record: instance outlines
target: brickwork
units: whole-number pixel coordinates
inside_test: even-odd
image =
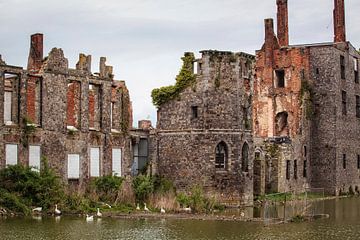
[[[62,177],[66,183],[68,170],[67,161],[68,154],[80,154],[80,179],[68,182],[76,190],[82,190],[90,178],[90,147],[100,147],[100,175],[107,175],[112,173],[112,148],[118,148],[122,150],[121,162],[123,175],[129,175],[132,162],[130,148],[130,136],[129,130],[132,125],[130,117],[133,113],[123,112],[129,110],[131,105],[128,91],[124,82],[113,80],[112,68],[101,61],[107,72],[102,77],[90,73],[91,57],[81,54],[76,69],[69,69],[68,62],[61,49],[53,48],[46,58],[42,59],[42,35],[38,34],[32,37],[28,68],[31,70],[25,70],[20,67],[5,65],[0,65],[0,73],[2,77],[0,83],[0,119],[1,123],[0,132],[0,168],[6,165],[5,144],[18,144],[18,162],[25,165],[29,164],[28,145],[39,145],[41,149],[41,156],[46,157],[51,165]],[[26,126],[22,120],[11,125],[4,125],[4,104],[5,72],[19,77],[19,83],[14,85],[21,88],[13,95],[19,100],[19,119],[27,118],[36,124],[35,132],[28,135],[24,134]],[[117,132],[111,133],[111,105],[113,88],[122,93],[117,96],[117,101],[121,102],[121,109],[113,116],[115,122],[126,122],[126,128],[118,128]],[[77,129],[66,127],[71,125]],[[41,59],[41,66],[37,65]]]

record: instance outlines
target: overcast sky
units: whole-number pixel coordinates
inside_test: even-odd
[[[63,48],[71,68],[75,67],[79,52],[92,55],[92,72],[98,72],[98,64],[100,56],[106,56],[108,65],[114,66],[115,79],[125,80],[130,92],[134,113],[134,126],[138,120],[150,118],[155,126],[156,110],[152,104],[150,94],[153,88],[173,84],[180,67],[182,54],[187,51],[194,51],[198,57],[199,50],[212,49],[253,53],[262,46],[264,35],[263,18],[276,18],[276,0],[108,0],[0,0],[0,53],[7,64],[26,67],[30,35],[37,32],[44,33],[44,52],[45,56],[54,47]],[[328,42],[333,40],[333,24],[332,20],[333,0],[288,0],[289,4],[290,44],[303,43]],[[360,48],[360,0],[345,0],[346,7],[347,37],[356,48]]]

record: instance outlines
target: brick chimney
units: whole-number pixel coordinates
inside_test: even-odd
[[[334,42],[345,42],[346,40],[345,20],[345,7],[344,0],[334,0],[334,9],[333,13],[334,23]]]
[[[277,35],[280,47],[281,46],[288,46],[289,44],[288,24],[288,7],[287,0],[277,0]]]
[[[42,65],[43,57],[43,34],[39,33],[37,33],[32,35],[31,34],[30,53],[29,51],[28,64],[27,69],[31,72],[38,72],[40,69]]]

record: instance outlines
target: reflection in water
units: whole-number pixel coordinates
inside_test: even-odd
[[[20,240],[29,239],[60,240],[67,239],[71,240],[94,239],[193,239],[211,240],[236,239],[304,239],[314,240],[335,239],[359,239],[360,233],[360,198],[349,198],[345,199],[331,200],[323,202],[324,212],[330,214],[330,218],[316,221],[296,224],[292,224],[265,226],[263,223],[251,222],[213,221],[161,219],[156,220],[142,219],[138,220],[103,218],[87,224],[85,218],[63,217],[57,219],[53,217],[44,217],[40,220],[31,218],[14,218],[0,219],[0,239],[3,240],[15,239]],[[245,214],[261,215],[261,210],[253,209],[255,210],[245,210]]]

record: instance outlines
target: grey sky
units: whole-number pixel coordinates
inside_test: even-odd
[[[138,119],[150,118],[155,123],[156,111],[151,102],[150,93],[153,88],[172,84],[181,64],[180,58],[185,51],[193,51],[197,53],[201,50],[206,49],[241,51],[253,53],[262,46],[264,37],[263,18],[276,18],[276,0],[175,0],[64,0],[60,1],[46,0],[0,0],[0,8],[2,12],[0,16],[0,53],[8,64],[26,67],[30,34],[37,32],[44,32],[45,55],[55,46],[63,49],[71,67],[75,66],[80,52],[93,55],[92,71],[97,73],[99,57],[106,56],[108,64],[114,66],[115,79],[126,80],[133,103],[135,125]],[[332,13],[334,0],[289,0],[289,23],[291,44],[333,41]],[[356,48],[360,48],[360,0],[345,0],[346,9],[347,37]]]

